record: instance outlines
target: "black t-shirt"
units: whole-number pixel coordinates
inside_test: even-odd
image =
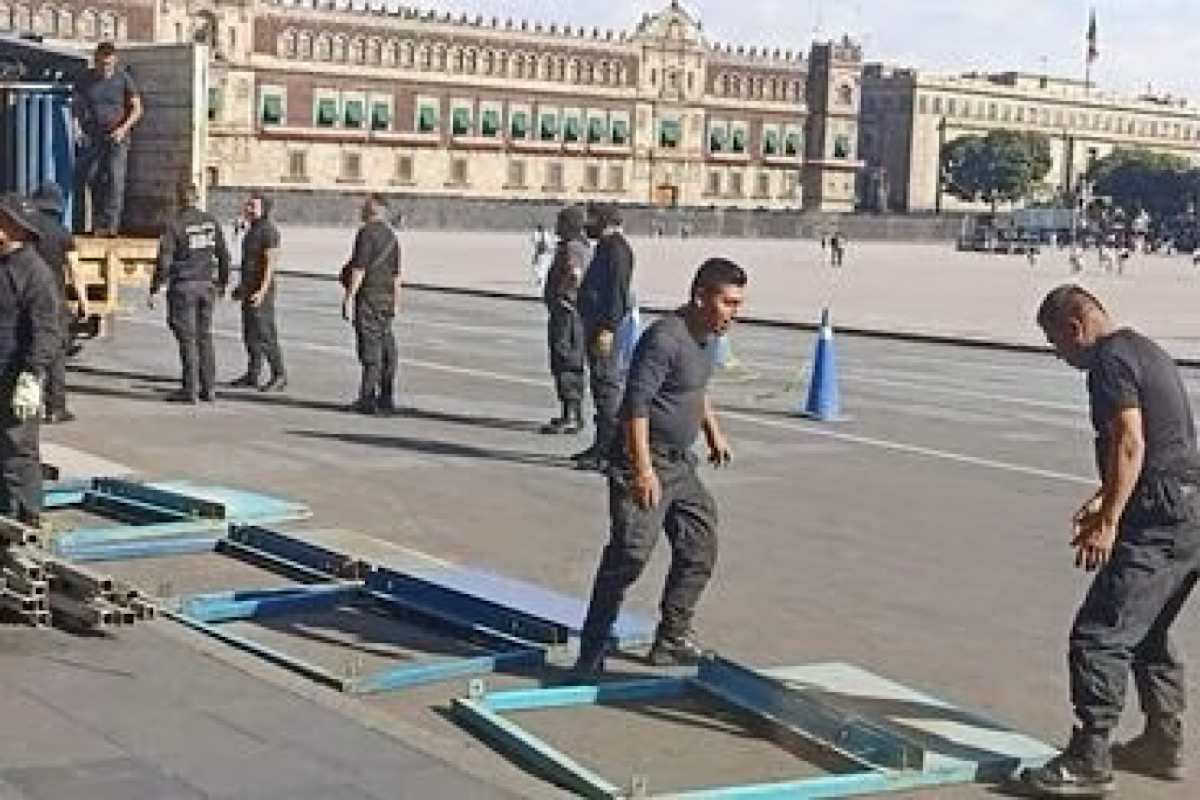
[[[658,320],[645,331],[639,340],[629,368],[621,414],[623,420],[639,417],[648,418],[651,451],[661,453],[683,452],[693,445],[700,430],[704,416],[704,401],[713,366],[710,351],[691,334],[681,312],[676,311]]]
[[[366,271],[359,292],[360,296],[373,299],[394,298],[396,277],[400,274],[400,247],[395,233],[390,226],[379,220],[374,220],[363,225],[356,234],[350,264],[352,269]]]
[[[59,299],[52,285],[51,271],[32,247],[23,246],[6,253],[0,250],[0,398],[10,398],[17,375],[27,369],[43,375],[61,343]],[[0,419],[8,419],[10,413],[6,407],[0,409]]]
[[[1200,455],[1197,450],[1195,426],[1187,395],[1174,359],[1154,342],[1133,330],[1125,327],[1097,341],[1094,359],[1087,376],[1092,423],[1096,433],[1096,453],[1098,468],[1103,476],[1109,443],[1109,426],[1121,409],[1137,407],[1142,412],[1145,444],[1143,475],[1154,473],[1182,477],[1200,472]]]
[[[57,218],[46,212],[39,212],[34,220],[39,232],[39,238],[33,246],[37,253],[50,269],[56,284],[56,289],[62,297],[66,297],[68,254],[75,249],[75,243],[72,235]]]
[[[230,268],[228,251],[221,226],[213,215],[195,208],[184,208],[167,227],[160,240],[157,268],[151,282],[151,290],[156,291],[164,284],[210,283],[215,282],[223,287],[228,283]]]
[[[78,105],[78,115],[85,132],[94,136],[104,135],[116,128],[125,117],[128,104],[133,97],[140,95],[130,73],[126,69],[118,67],[112,76],[106,78],[102,73],[94,69],[88,70],[77,84],[75,91],[75,101]]]
[[[243,288],[251,292],[257,291],[261,286],[266,267],[265,254],[267,250],[280,248],[281,239],[279,231],[272,221],[266,218],[260,218],[253,223],[247,231],[242,240],[241,280]]]

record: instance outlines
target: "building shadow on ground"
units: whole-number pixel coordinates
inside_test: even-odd
[[[329,432],[306,430],[289,430],[290,435],[319,440],[337,441],[352,444],[409,451],[429,455],[485,460],[561,469],[574,469],[574,462],[567,457],[517,451],[399,435],[350,432]]]

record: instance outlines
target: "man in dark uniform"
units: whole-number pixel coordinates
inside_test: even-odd
[[[1186,704],[1183,666],[1168,634],[1200,575],[1200,457],[1189,399],[1173,359],[1155,343],[1129,328],[1116,328],[1098,300],[1080,286],[1064,285],[1047,294],[1036,319],[1059,357],[1073,367],[1086,371],[1101,488],[1075,514],[1071,544],[1076,550],[1075,566],[1098,572],[1075,618],[1068,642],[1071,700],[1078,723],[1064,752],[1043,767],[1024,771],[1021,783],[1042,797],[1098,796],[1114,790],[1112,767],[1167,780],[1181,780],[1184,766],[1181,716]],[[1146,718],[1145,731],[1131,742],[1110,747],[1109,740],[1123,710],[1127,683],[1131,671]]]
[[[583,235],[584,210],[577,205],[561,209],[556,220],[557,245],[545,281],[543,297],[549,313],[548,338],[550,365],[561,407],[560,415],[550,420],[540,431],[549,434],[574,434],[583,429],[582,405],[586,384],[585,373],[586,351],[583,328],[578,309],[578,289],[591,251]]]
[[[241,301],[243,339],[248,357],[247,373],[232,382],[232,386],[259,389],[264,392],[284,390],[288,384],[275,321],[275,278],[280,246],[280,235],[278,229],[270,218],[271,200],[259,193],[252,193],[245,204],[245,217],[250,224],[242,240],[241,283],[233,290],[232,299]],[[259,377],[265,359],[270,369],[270,379],[260,386]]]
[[[165,283],[168,288],[168,323],[178,342],[182,371],[182,389],[167,396],[167,400],[194,404],[199,399],[209,402],[215,401],[215,358],[212,335],[212,318],[215,301],[224,295],[229,280],[230,260],[221,226],[214,216],[198,208],[198,191],[195,186],[186,186],[180,192],[181,210],[161,237],[157,265],[151,283],[148,304],[153,309],[155,297]]]
[[[83,317],[88,315],[86,289],[73,266],[71,256],[75,249],[74,237],[63,225],[62,218],[65,202],[61,188],[53,182],[47,182],[38,189],[31,199],[38,212],[33,220],[39,229],[39,237],[34,246],[40,257],[51,269],[60,306],[60,339],[61,343],[48,370],[45,385],[45,406],[44,423],[53,424],[74,421],[75,415],[67,408],[66,365],[67,352],[71,344],[71,308],[68,296],[68,286],[73,288],[79,303],[78,314]]]
[[[401,292],[400,249],[397,234],[385,220],[388,211],[385,199],[372,193],[365,201],[361,213],[363,224],[357,232],[348,268],[348,278],[343,301],[343,318],[353,323],[356,336],[357,351],[362,370],[358,399],[351,405],[351,410],[364,414],[390,414],[396,411],[395,390],[398,356],[393,327],[394,319],[399,309]]]
[[[31,245],[40,234],[32,218],[35,209],[25,199],[13,194],[0,195],[0,514],[33,526],[39,525],[42,506],[42,476],[39,447],[39,426],[42,407],[42,387],[46,373],[59,345],[59,304],[50,271]]]
[[[90,191],[92,207],[92,228],[97,234],[115,236],[119,230],[123,208],[130,133],[143,114],[140,94],[128,71],[119,66],[116,50],[111,42],[100,42],[94,51],[93,67],[85,73],[76,85],[72,108],[77,124],[79,139],[77,170],[80,185]]]
[[[627,589],[637,580],[649,560],[661,529],[665,530],[673,554],[661,602],[661,618],[649,658],[659,666],[693,663],[703,653],[690,630],[694,609],[712,573],[716,557],[717,508],[713,499],[698,477],[692,445],[702,429],[713,466],[728,465],[732,454],[717,422],[706,389],[714,363],[710,350],[714,336],[726,333],[743,302],[746,275],[739,266],[725,259],[710,259],[700,266],[692,285],[690,303],[654,323],[641,337],[632,359],[622,406],[623,437],[614,444],[609,479],[610,539],[601,558],[582,632],[579,658],[573,670],[575,679],[588,680],[601,674],[612,628]]]
[[[621,230],[622,219],[618,208],[610,204],[588,204],[586,230],[589,237],[597,240],[592,259],[579,289],[579,311],[583,322],[593,402],[595,407],[595,438],[591,447],[573,456],[578,468],[602,471],[607,468],[607,457],[617,433],[617,416],[621,400],[622,382],[614,347],[616,329],[632,307],[631,286],[634,263],[632,250]]]

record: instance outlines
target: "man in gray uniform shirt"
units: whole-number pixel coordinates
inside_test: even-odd
[[[706,260],[694,277],[690,303],[655,322],[641,337],[630,365],[621,413],[622,433],[610,454],[609,491],[611,538],[602,555],[582,632],[580,656],[572,672],[575,680],[589,680],[602,674],[612,628],[627,589],[637,580],[651,556],[660,529],[665,530],[672,549],[671,564],[661,602],[661,620],[648,658],[658,666],[694,663],[703,652],[690,631],[694,609],[712,573],[716,557],[716,504],[696,473],[697,459],[691,448],[702,429],[714,467],[729,464],[731,451],[718,425],[706,391],[713,363],[710,351],[712,338],[727,331],[743,302],[746,275],[740,267],[724,258]]]

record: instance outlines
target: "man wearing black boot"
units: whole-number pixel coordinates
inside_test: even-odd
[[[199,195],[196,186],[185,186],[180,189],[180,211],[164,232],[160,240],[157,263],[146,304],[153,310],[157,293],[166,284],[168,299],[168,324],[178,342],[182,371],[181,388],[167,396],[168,401],[194,404],[199,400],[215,402],[215,356],[212,333],[212,321],[215,302],[224,295],[229,280],[230,260],[221,226],[214,216],[198,207]]]
[[[572,456],[578,469],[602,471],[607,470],[607,457],[618,432],[618,412],[621,401],[622,383],[614,346],[616,330],[632,306],[631,287],[634,259],[632,249],[622,233],[622,219],[618,208],[611,204],[588,204],[586,229],[588,237],[598,241],[579,290],[579,309],[584,328],[593,403],[595,408],[595,438],[591,447]]]
[[[1173,359],[1153,342],[1130,328],[1116,328],[1097,299],[1079,286],[1066,285],[1049,292],[1039,310],[1037,320],[1060,359],[1086,372],[1102,487],[1075,514],[1072,542],[1078,566],[1098,572],[1073,623],[1069,643],[1070,697],[1079,722],[1064,752],[1043,767],[1022,772],[1023,787],[1043,797],[1096,797],[1114,791],[1113,767],[1161,779],[1178,780],[1183,777],[1182,715],[1186,702],[1183,669],[1168,633],[1200,576],[1200,459],[1189,401]],[[1145,732],[1127,744],[1110,746],[1109,739],[1122,711],[1129,672],[1133,675],[1146,721]]]
[[[739,266],[725,259],[709,259],[700,267],[692,284],[690,303],[654,323],[640,339],[632,360],[622,407],[623,435],[614,445],[609,476],[610,539],[602,555],[582,631],[580,655],[571,673],[574,681],[593,680],[602,673],[612,629],[627,589],[638,579],[650,557],[661,529],[665,531],[673,554],[661,602],[661,618],[648,659],[658,666],[694,663],[704,653],[690,630],[694,609],[712,573],[716,557],[717,511],[715,501],[699,479],[692,447],[702,429],[713,466],[728,465],[732,455],[705,392],[714,365],[710,350],[715,335],[726,333],[742,303],[746,276]]]
[[[241,280],[233,292],[232,299],[241,301],[243,340],[248,359],[246,374],[230,383],[235,387],[259,389],[264,392],[283,391],[288,384],[275,319],[275,277],[280,248],[280,232],[270,218],[271,200],[258,192],[250,194],[245,206],[244,215],[249,225],[242,242]],[[260,384],[259,379],[264,360],[270,369],[270,377],[266,383]]]
[[[551,370],[562,412],[541,428],[541,432],[547,434],[575,434],[583,429],[582,404],[586,387],[585,372],[586,351],[583,327],[578,310],[578,289],[591,251],[583,235],[584,211],[578,205],[561,209],[556,220],[556,233],[558,240],[551,265],[545,277],[543,298],[548,310],[548,340]]]
[[[357,353],[362,369],[358,398],[350,406],[350,411],[370,415],[388,415],[396,412],[395,395],[398,355],[393,327],[401,296],[401,255],[397,233],[387,222],[388,206],[382,195],[371,194],[365,201],[361,211],[362,225],[356,235],[351,258],[347,265],[345,292],[342,308],[343,318],[353,324],[356,337]]]

